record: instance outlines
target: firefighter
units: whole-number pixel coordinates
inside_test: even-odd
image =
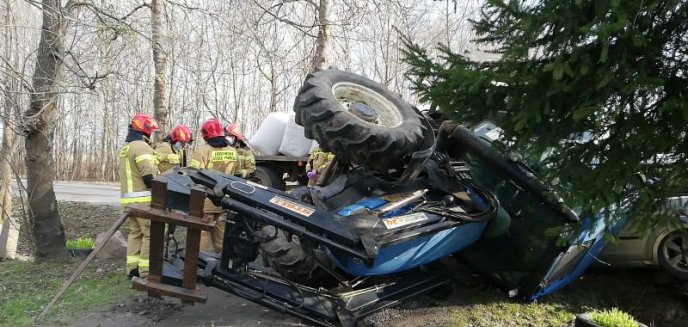
[[[316,147],[311,154],[306,165],[307,176],[309,180],[307,185],[315,185],[319,182],[318,175],[319,177],[334,159],[334,154],[329,152],[324,152],[320,147]]]
[[[151,194],[150,190],[152,182],[158,171],[157,162],[151,143],[151,134],[158,129],[158,123],[151,115],[143,114],[136,114],[131,121],[124,146],[119,150],[120,170],[121,194],[120,207],[135,203],[151,203]],[[150,224],[150,220],[133,217],[129,217],[129,233],[127,243],[127,250],[126,271],[130,277],[134,276],[147,277],[149,268]]]
[[[237,124],[230,123],[226,127],[226,135],[230,142],[235,148],[238,154],[237,164],[235,170],[235,175],[245,179],[252,175],[256,169],[255,157],[252,150],[250,148],[246,143],[243,134],[240,132]]]
[[[225,130],[220,122],[215,119],[209,119],[201,126],[201,134],[206,143],[194,152],[189,163],[189,167],[200,169],[212,169],[217,170],[229,175],[234,175],[238,157],[237,151],[231,146],[230,142],[225,136]],[[201,250],[212,250],[219,253],[222,249],[222,244],[225,226],[224,222],[218,221],[215,226],[212,232],[203,231],[201,234]],[[222,212],[222,210],[213,205],[207,198],[204,207],[204,213],[213,215],[216,220]]]
[[[176,167],[186,167],[186,158],[185,147],[193,141],[191,130],[186,125],[178,125],[164,138],[163,142],[156,145],[155,149],[158,161],[158,167],[161,174],[165,173]]]

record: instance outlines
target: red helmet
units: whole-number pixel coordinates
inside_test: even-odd
[[[158,122],[154,119],[152,115],[144,114],[136,114],[132,119],[129,127],[133,130],[141,132],[147,135],[151,135],[153,131],[158,130]]]
[[[238,124],[231,123],[226,126],[225,132],[226,131],[226,136],[234,136],[237,141],[241,141],[242,142],[244,141],[244,137],[242,133],[240,132]]]
[[[192,133],[190,129],[190,128],[184,125],[176,125],[178,126],[174,127],[169,136],[171,141],[176,142],[190,143],[193,141],[192,137]]]
[[[206,121],[202,124],[201,131],[202,136],[204,140],[206,140],[217,137],[225,137],[225,131],[220,122],[213,118]]]

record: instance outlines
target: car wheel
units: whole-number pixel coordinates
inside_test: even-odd
[[[658,257],[661,267],[671,275],[679,278],[688,280],[688,231],[684,230],[680,230],[669,233],[660,243],[658,253]]]

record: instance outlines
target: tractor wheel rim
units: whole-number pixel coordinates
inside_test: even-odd
[[[353,83],[345,82],[340,82],[332,85],[332,92],[339,103],[346,108],[353,102],[360,102],[372,108],[378,116],[379,124],[385,127],[391,128],[400,126],[403,122],[403,118],[394,104],[383,95],[367,87]]]

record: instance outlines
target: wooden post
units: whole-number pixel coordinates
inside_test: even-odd
[[[187,234],[182,287],[193,291],[196,287],[196,274],[199,250],[200,250],[200,238],[201,230],[188,228],[187,230]],[[189,206],[189,215],[198,219],[203,220],[203,208],[206,196],[204,191],[195,188],[191,190]]]
[[[201,230],[210,231],[214,228],[215,222],[205,220],[203,211],[206,198],[206,194],[202,189],[192,188],[189,200],[189,214],[171,211],[167,209],[167,184],[165,180],[155,180],[151,191],[152,197],[151,205],[135,204],[129,205],[127,209],[132,216],[151,220],[150,270],[148,279],[133,277],[132,286],[136,289],[148,292],[149,296],[158,297],[162,295],[180,298],[183,303],[192,304],[196,302],[205,303],[208,297],[206,287],[198,286],[196,273],[198,264]],[[187,235],[182,282],[182,287],[162,283],[162,274],[164,259],[164,227],[166,223],[172,223],[187,228]]]
[[[165,223],[159,221],[151,220],[150,231],[149,263],[150,261],[148,281],[157,283],[161,282],[162,271],[163,267],[164,241]],[[166,206],[166,198],[167,182],[165,181],[155,180],[152,185],[151,194],[152,199],[151,204],[151,208],[162,210],[165,210]],[[159,297],[161,296],[148,291],[148,296]]]

